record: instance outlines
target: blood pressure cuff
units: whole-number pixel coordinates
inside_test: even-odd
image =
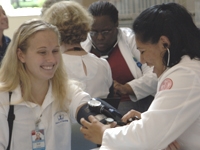
[[[84,104],[79,110],[77,116],[77,120],[79,124],[81,124],[80,121],[81,118],[83,118],[88,121],[89,121],[88,118],[91,115],[95,116],[95,118],[104,124],[108,123],[106,122],[106,118],[111,118],[115,121],[117,122],[121,122],[122,115],[121,114],[118,110],[109,104],[105,101],[99,98],[95,98],[95,100],[102,102],[101,103],[100,109],[98,109],[95,111],[90,109],[89,105],[87,104],[89,103]]]

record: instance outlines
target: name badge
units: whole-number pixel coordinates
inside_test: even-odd
[[[32,140],[32,150],[45,150],[45,142],[44,129],[39,129],[41,130],[33,130],[31,134]]]

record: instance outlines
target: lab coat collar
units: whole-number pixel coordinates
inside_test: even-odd
[[[32,107],[32,108],[37,106],[39,105],[32,102],[27,101],[23,101],[22,96],[21,89],[19,85],[15,90],[12,91],[11,102],[12,105],[24,105],[28,107]],[[40,106],[44,109],[50,104],[54,101],[52,93],[52,84],[53,83],[49,82],[49,88],[44,100],[42,106]]]

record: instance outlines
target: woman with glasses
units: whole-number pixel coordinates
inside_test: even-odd
[[[104,1],[98,1],[91,4],[89,8],[89,11],[92,15],[94,19],[94,23],[92,24],[92,28],[90,32],[86,41],[82,43],[83,48],[98,56],[102,58],[106,58],[111,68],[112,72],[112,76],[115,81],[114,86],[117,94],[122,94],[121,98],[121,102],[118,108],[120,112],[124,114],[131,109],[134,109],[143,112],[147,110],[153,99],[153,95],[155,94],[157,85],[157,79],[156,74],[152,73],[152,69],[145,64],[142,65],[140,62],[140,54],[136,47],[135,40],[135,36],[132,30],[128,28],[118,28],[118,11],[114,5],[108,2]]]
[[[121,119],[125,122],[136,115],[142,119],[133,121],[128,125],[122,127],[110,128],[96,121],[94,117],[90,116],[90,122],[82,121],[84,128],[81,129],[87,139],[99,144],[103,144],[100,150],[120,150],[124,149],[129,150],[162,150],[166,148],[168,144],[175,140],[179,143],[181,150],[200,150],[200,110],[200,56],[200,31],[194,23],[190,13],[182,6],[176,3],[165,3],[167,4],[156,5],[146,9],[134,20],[133,29],[136,36],[136,45],[141,54],[141,61],[154,66],[154,70],[159,78],[157,92],[153,101],[149,109],[145,112],[141,114],[135,111],[130,111]]]

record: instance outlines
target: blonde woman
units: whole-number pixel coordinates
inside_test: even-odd
[[[93,18],[85,8],[78,3],[73,1],[62,1],[54,4],[48,9],[43,12],[43,19],[48,22],[56,26],[61,34],[61,49],[63,53],[62,55],[65,65],[66,70],[69,78],[76,80],[82,83],[83,90],[90,94],[92,98],[93,97],[107,98],[112,95],[110,91],[110,86],[111,88],[113,83],[111,71],[110,67],[108,63],[105,59],[99,58],[92,54],[87,52],[81,47],[80,43],[86,40],[88,32],[91,30],[91,25],[93,22]],[[85,140],[80,132],[80,127],[77,123],[72,126],[72,149],[80,149],[77,144],[77,142],[81,144],[82,149],[90,149],[96,146]]]
[[[63,68],[63,63],[60,50],[60,35],[56,27],[50,24],[40,20],[32,20],[24,23],[20,26],[14,34],[13,39],[8,48],[5,57],[4,57],[0,71],[0,123],[0,149],[3,150],[7,149],[9,141],[9,129],[7,119],[10,106],[9,105],[9,99],[11,104],[14,105],[14,111],[15,119],[13,123],[13,128],[10,146],[11,149],[19,150],[42,149],[53,150],[57,149],[64,150],[64,149],[71,150],[71,122],[75,120],[77,111],[79,107],[90,99],[90,96],[86,93],[82,92],[80,88],[68,80],[66,73]],[[40,134],[41,139],[36,141],[36,134]],[[9,98],[9,91],[13,92]]]

